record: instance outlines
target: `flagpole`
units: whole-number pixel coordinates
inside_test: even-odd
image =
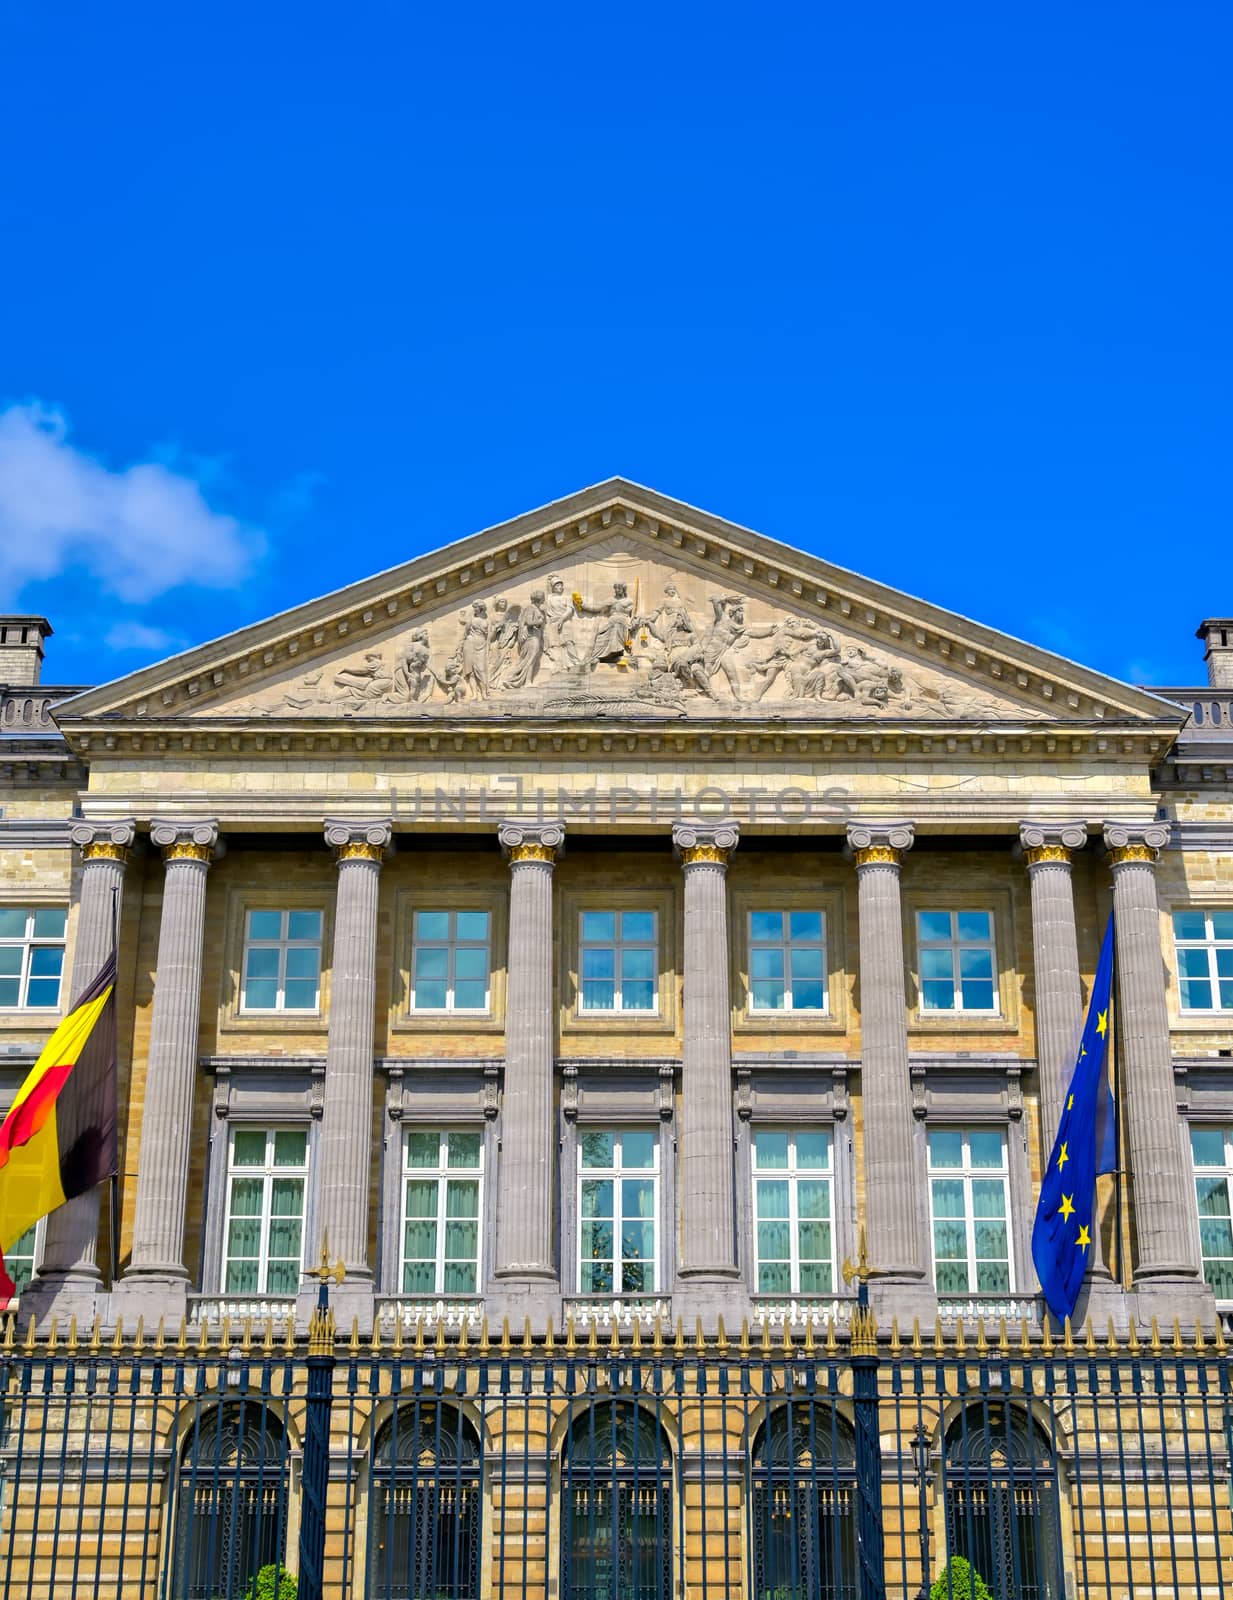
[[[119,1235],[120,1206],[119,1201],[118,1171],[114,1169],[110,1179],[109,1210],[110,1280],[113,1289],[118,1279]],[[118,989],[118,945],[119,887],[112,887],[111,896],[112,954],[116,964],[115,982]]]

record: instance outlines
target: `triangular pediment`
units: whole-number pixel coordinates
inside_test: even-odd
[[[231,723],[252,720],[578,718],[605,717],[997,722],[1169,720],[1172,711],[1156,698],[623,480],[611,481],[81,696],[62,709],[65,725],[101,716],[151,722],[169,718]]]

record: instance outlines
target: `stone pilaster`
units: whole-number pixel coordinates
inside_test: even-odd
[[[1109,823],[1103,829],[1113,881],[1116,958],[1114,1001],[1114,1048],[1120,1051],[1119,1081],[1126,1143],[1122,1164],[1130,1167],[1134,1218],[1134,1288],[1140,1320],[1156,1314],[1192,1321],[1197,1315],[1214,1316],[1212,1293],[1201,1278],[1194,1193],[1184,1152],[1183,1131],[1177,1111],[1155,870],[1159,851],[1169,842],[1168,825]]]
[[[735,1191],[731,1022],[726,870],[740,839],[736,822],[677,823],[671,837],[684,871],[684,928],[682,1106],[679,1181],[682,1211],[679,1309],[711,1326],[720,1313],[730,1322],[744,1307],[735,1237]]]
[[[528,1316],[539,1327],[560,1301],[555,1244],[554,1211],[556,1137],[553,1106],[553,870],[564,843],[564,827],[558,823],[532,824],[509,821],[501,824],[497,836],[510,865],[506,1042],[498,1190],[497,1249],[491,1300],[499,1315]]]
[[[206,881],[218,842],[218,822],[211,820],[184,822],[158,820],[151,827],[151,839],[162,851],[166,868],[140,1136],[136,1200],[130,1265],[113,1298],[116,1310],[125,1315],[182,1315],[189,1283],[183,1255],[200,1010]]]
[[[338,876],[334,927],[327,1051],[316,1192],[319,1229],[328,1238],[330,1257],[342,1261],[346,1275],[332,1298],[341,1326],[358,1316],[362,1327],[371,1328],[373,1313],[373,1273],[368,1257],[373,1100],[377,918],[380,871],[393,834],[390,819],[325,822],[325,842],[334,850]],[[308,1317],[316,1294],[315,1283],[301,1290],[301,1312]],[[309,1254],[315,1258],[321,1241],[312,1239]]]
[[[847,825],[847,842],[857,870],[859,918],[859,984],[862,1046],[861,1059],[866,1236],[872,1272],[871,1302],[899,1315],[933,1315],[936,1301],[925,1265],[917,1217],[912,1098],[909,1064],[900,875],[902,860],[915,841],[911,823],[856,823]]]
[[[69,833],[80,854],[80,884],[69,995],[74,1005],[112,952],[113,928],[118,928],[125,872],[137,831],[133,819],[101,823],[80,821],[73,824]],[[102,1279],[96,1260],[101,1191],[97,1188],[70,1200],[47,1218],[42,1260],[37,1275],[21,1297],[22,1318],[57,1316],[64,1322],[76,1314],[81,1325],[93,1320]]]

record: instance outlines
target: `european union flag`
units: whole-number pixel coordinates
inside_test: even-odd
[[[1103,941],[1090,1003],[1053,1150],[1042,1183],[1032,1237],[1032,1253],[1045,1299],[1059,1322],[1072,1315],[1090,1260],[1094,1222],[1095,1180],[1098,1173],[1116,1169],[1115,1110],[1105,1071],[1108,1040],[1114,949],[1114,926],[1111,918]]]

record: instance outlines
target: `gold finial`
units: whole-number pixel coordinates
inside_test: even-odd
[[[522,1341],[521,1348],[524,1356],[528,1355],[532,1352],[533,1346],[531,1320],[529,1315],[524,1317],[524,1327],[522,1333]]]
[[[791,1319],[788,1315],[785,1315],[782,1328],[782,1342],[785,1353],[790,1356],[794,1347],[794,1332]]]
[[[314,1308],[310,1318],[308,1332],[308,1356],[312,1357],[331,1356],[334,1350],[336,1331],[335,1315],[332,1307],[319,1305]]]
[[[464,1312],[460,1318],[457,1346],[457,1352],[460,1358],[467,1353],[469,1348],[469,1316]]]
[[[118,1315],[116,1321],[111,1348],[111,1354],[118,1354],[122,1351],[124,1342],[123,1321],[123,1317]]]
[[[1159,1330],[1158,1319],[1154,1314],[1151,1319],[1150,1328],[1150,1348],[1153,1353],[1160,1353],[1163,1348]]]
[[[1138,1355],[1140,1352],[1140,1343],[1137,1331],[1136,1319],[1130,1318],[1128,1329],[1128,1349],[1132,1355]]]
[[[1085,1351],[1089,1354],[1097,1354],[1097,1346],[1092,1319],[1091,1320],[1090,1314],[1086,1320],[1085,1341]]]
[[[824,1347],[826,1355],[833,1355],[837,1353],[838,1347],[836,1324],[834,1316],[828,1316],[826,1327],[826,1337]]]
[[[251,1315],[245,1318],[241,1347],[242,1354],[250,1355],[253,1347],[253,1320]]]
[[[938,1314],[935,1318],[935,1324],[933,1344],[933,1355],[938,1356],[943,1355],[945,1350],[944,1333],[941,1318]]]
[[[761,1356],[769,1357],[772,1352],[770,1329],[770,1320],[769,1315],[762,1322],[761,1336],[759,1348]]]
[[[75,1314],[70,1317],[70,1322],[67,1346],[67,1353],[70,1355],[76,1355],[78,1348],[77,1318]]]
[[[285,1352],[289,1355],[294,1354],[296,1339],[296,1327],[294,1315],[287,1317],[285,1325],[283,1345]]]
[[[739,1351],[742,1356],[748,1356],[750,1352],[750,1337],[748,1317],[742,1319],[741,1331],[739,1341]]]
[[[912,1356],[919,1358],[923,1353],[923,1345],[919,1317],[914,1315],[911,1345]]]
[[[633,1318],[632,1327],[632,1349],[635,1354],[642,1352],[642,1341],[640,1323],[640,1318],[635,1314]]]
[[[966,1354],[966,1344],[964,1320],[962,1316],[957,1316],[954,1337],[954,1349],[956,1354]]]
[[[610,1350],[614,1353],[619,1353],[621,1346],[619,1320],[618,1316],[614,1314],[611,1321],[611,1325],[609,1343]]]
[[[231,1343],[231,1319],[229,1314],[225,1313],[222,1318],[219,1346],[221,1350],[229,1350]],[[138,1337],[140,1337],[141,1329],[141,1318],[139,1318],[138,1329]]]
[[[544,1352],[551,1355],[555,1349],[553,1322],[551,1315],[547,1320],[546,1331],[543,1346]]]
[[[665,1344],[663,1334],[663,1327],[662,1314],[657,1310],[653,1325],[652,1348],[653,1355],[659,1357],[663,1355]]]
[[[983,1315],[977,1317],[977,1327],[976,1350],[978,1355],[982,1357],[987,1356],[989,1350],[984,1323]]]
[[[396,1309],[392,1337],[392,1353],[396,1356],[401,1356],[404,1348],[403,1327],[403,1317]]]
[[[1075,1348],[1071,1319],[1068,1315],[1064,1320],[1063,1333],[1063,1350],[1066,1355],[1073,1355]]]
[[[143,1350],[144,1338],[144,1315],[138,1316],[134,1339],[133,1348],[135,1353],[139,1353]],[[75,1325],[71,1331],[75,1340]]]
[[[815,1343],[812,1317],[806,1315],[804,1330],[804,1351],[807,1356],[815,1355]]]
[[[702,1320],[699,1315],[696,1319],[695,1334],[695,1350],[700,1353],[705,1350],[705,1340]]]
[[[679,1315],[676,1322],[674,1340],[674,1354],[679,1357],[685,1354],[686,1346],[683,1325],[683,1318]]]
[[[902,1348],[897,1317],[892,1317],[890,1347],[891,1353],[896,1356],[902,1353]]]
[[[4,1318],[4,1335],[3,1348],[5,1352],[12,1352],[15,1346],[16,1332],[16,1314],[10,1311]]]
[[[511,1352],[512,1346],[508,1316],[503,1316],[499,1350],[502,1355],[507,1355]]]
[[[180,1321],[175,1349],[175,1354],[180,1357],[187,1356],[187,1322],[186,1317],[182,1315]]]
[[[425,1332],[424,1319],[422,1315],[417,1314],[415,1321],[414,1343],[413,1347],[416,1355],[422,1356],[425,1350]]]
[[[1118,1350],[1118,1343],[1113,1316],[1108,1316],[1108,1327],[1106,1347],[1110,1354],[1116,1354]]]
[[[101,1349],[101,1319],[96,1312],[92,1326],[88,1349],[91,1354],[98,1354]]]
[[[443,1356],[446,1352],[445,1317],[440,1315],[437,1322],[436,1337],[434,1343],[434,1353],[439,1357]]]
[[[58,1347],[58,1315],[53,1313],[51,1320],[47,1344],[47,1353],[51,1354],[55,1353]]]
[[[25,1344],[25,1353],[31,1354],[35,1351],[36,1337],[36,1322],[35,1317],[31,1315],[29,1323],[27,1336]]]
[[[869,1263],[867,1251],[865,1225],[861,1223],[858,1233],[858,1259],[855,1266],[846,1256],[841,1270],[844,1283],[848,1287],[856,1278],[864,1285],[874,1272]]]
[[[726,1333],[723,1316],[719,1314],[717,1318],[717,1325],[716,1348],[720,1355],[726,1355],[729,1349],[729,1343]]]
[[[999,1330],[998,1349],[1000,1354],[1009,1356],[1010,1350],[1007,1319],[1003,1314],[999,1319]]]
[[[566,1353],[571,1355],[575,1353],[577,1348],[576,1327],[576,1320],[572,1312],[567,1315],[565,1345]]]
[[[1172,1349],[1175,1354],[1180,1354],[1184,1352],[1185,1346],[1181,1331],[1180,1319],[1174,1316],[1173,1323],[1173,1332]]]
[[[589,1356],[594,1357],[598,1356],[598,1335],[596,1318],[592,1316],[588,1326],[586,1350]]]
[[[489,1324],[486,1314],[481,1320],[481,1325],[479,1349],[479,1353],[483,1358],[489,1355],[491,1346]]]
[[[1201,1353],[1206,1351],[1206,1345],[1201,1320],[1196,1318],[1194,1333],[1193,1347],[1195,1351]]]
[[[1021,1317],[1020,1330],[1019,1353],[1025,1358],[1031,1355],[1031,1342],[1027,1315]]]
[[[324,1229],[321,1252],[318,1265],[311,1274],[322,1283],[332,1282],[336,1285],[341,1285],[345,1276],[345,1266],[340,1258],[331,1264],[329,1256],[328,1231]]]
[[[1222,1355],[1226,1352],[1226,1341],[1224,1331],[1220,1317],[1218,1316],[1215,1323],[1215,1331],[1214,1344],[1217,1354]]]
[[[354,1357],[358,1356],[360,1352],[360,1339],[358,1315],[353,1314],[351,1329],[348,1344],[348,1355]]]
[[[877,1355],[877,1338],[876,1319],[868,1306],[858,1306],[853,1314],[851,1333],[851,1354],[855,1357],[867,1357]]]
[[[1046,1314],[1043,1320],[1041,1346],[1043,1355],[1050,1358],[1054,1352],[1054,1343],[1048,1315]]]
[[[273,1355],[275,1350],[274,1335],[274,1322],[272,1317],[267,1314],[261,1346],[261,1353],[265,1358]]]
[[[198,1341],[198,1351],[203,1355],[208,1352],[209,1346],[209,1333],[208,1322],[203,1320],[200,1326]]]

